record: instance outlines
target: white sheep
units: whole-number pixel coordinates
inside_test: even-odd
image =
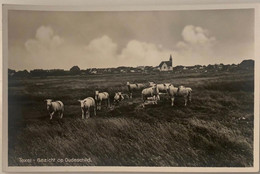
[[[53,116],[55,113],[59,115],[60,117],[60,119],[62,119],[64,110],[64,104],[60,101],[52,101],[52,99],[47,99],[45,100],[47,104],[47,109],[50,115],[50,120],[52,120]]]
[[[141,83],[129,84],[131,83],[127,82],[127,85],[129,93],[130,98],[132,98],[132,92],[135,90],[140,90],[146,87],[145,86],[145,85]]]
[[[89,118],[90,116],[90,112],[92,107],[94,110],[94,114],[96,117],[96,106],[95,101],[92,97],[88,97],[83,100],[77,100],[79,101],[81,105],[82,115],[82,119],[84,119],[86,115],[86,118]]]
[[[159,91],[157,86],[156,84],[152,87],[146,88],[142,90],[143,108],[146,101],[147,99],[148,101],[149,97],[153,97],[154,101],[155,99],[155,104],[157,104],[157,100],[160,100],[159,93]]]
[[[157,84],[157,85],[159,92],[167,92],[167,88],[171,85],[173,84],[169,83],[163,83],[161,84]],[[149,82],[149,86],[151,87],[155,85],[155,83],[153,82]]]
[[[117,105],[120,101],[124,100],[124,97],[121,92],[116,92],[114,98],[114,103],[117,103]]]
[[[101,107],[102,101],[106,101],[107,105],[108,108],[110,106],[110,102],[109,95],[107,92],[103,92],[95,91],[95,97],[97,108],[97,110],[101,110]]]
[[[185,106],[186,106],[188,101],[192,102],[191,101],[191,95],[192,89],[188,87],[187,88],[183,86],[179,86],[178,88],[173,86],[174,85],[170,85],[167,89],[167,92],[171,98],[171,106],[174,106],[174,101],[175,97],[183,97],[185,102]]]

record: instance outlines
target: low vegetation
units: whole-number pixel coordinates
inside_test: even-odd
[[[247,71],[243,73],[231,72],[205,74],[203,73],[182,74],[177,75],[165,73],[147,74],[108,74],[87,76],[67,77],[30,78],[21,80],[12,78],[9,82],[9,152],[9,166],[32,165],[67,165],[128,166],[163,166],[228,167],[247,167],[253,165],[254,95],[254,76],[252,72]],[[177,99],[174,107],[170,107],[170,100],[166,97],[156,105],[141,108],[141,92],[135,92],[132,99],[126,99],[119,104],[110,108],[103,107],[101,111],[97,111],[97,116],[82,121],[80,106],[78,99],[83,99],[89,96],[94,96],[94,90],[107,91],[112,95],[118,91],[127,92],[126,81],[147,83],[148,81],[161,82],[172,82],[175,86],[182,85],[193,88],[192,101],[186,108],[182,99]],[[65,111],[64,118],[61,124],[55,119],[50,123],[44,100],[48,98],[60,100],[65,104]],[[19,157],[26,159],[41,158],[76,158],[90,158],[92,161],[82,162],[69,161],[61,163],[57,162],[39,162],[23,163],[19,162]]]

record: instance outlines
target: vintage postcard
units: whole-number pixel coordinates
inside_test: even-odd
[[[3,5],[3,104],[3,162],[5,171],[14,172],[35,172],[39,171],[60,172],[64,171],[115,172],[231,172],[257,172],[259,167],[259,54],[256,49],[259,44],[259,35],[257,31],[259,16],[259,4],[224,5],[141,7],[127,6],[120,8],[115,6],[105,7],[77,7],[14,5]]]

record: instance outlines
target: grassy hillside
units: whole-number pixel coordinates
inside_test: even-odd
[[[235,73],[224,73],[222,74],[197,74],[175,75],[171,74],[131,75],[101,75],[70,77],[54,77],[43,79],[9,80],[9,165],[13,166],[20,165],[75,165],[122,166],[206,166],[211,167],[236,166],[253,166],[253,134],[254,112],[254,77],[252,73],[239,74]],[[140,92],[134,93],[134,98],[125,100],[117,106],[109,108],[103,107],[101,111],[97,112],[97,116],[82,121],[80,106],[78,100],[94,95],[94,90],[107,91],[112,94],[117,91],[126,91],[126,81],[133,82],[144,82],[153,81],[158,83],[163,82],[172,82],[175,86],[182,85],[191,87],[193,91],[191,104],[185,107],[183,99],[177,99],[174,107],[170,107],[170,100],[166,98],[161,101],[155,106],[141,107],[141,101]],[[65,105],[65,112],[62,125],[55,120],[50,124],[44,98],[60,99]],[[20,163],[18,157],[27,158],[90,158],[91,162],[52,162],[40,163],[36,161],[29,163]]]

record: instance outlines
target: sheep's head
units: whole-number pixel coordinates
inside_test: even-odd
[[[52,104],[52,99],[47,99],[43,101],[46,101],[47,106],[47,110],[49,110]]]
[[[149,86],[152,86],[156,83],[152,82],[148,82],[149,84]]]
[[[127,85],[130,85],[129,81],[128,83],[127,81]]]
[[[99,99],[98,98],[99,91],[95,91],[95,100]]]
[[[82,109],[84,106],[85,101],[83,100],[78,100],[80,103]]]
[[[166,90],[169,94],[171,88],[173,88],[175,87],[171,84],[170,84],[166,86]]]
[[[156,83],[155,85],[153,85],[152,89],[154,94],[156,95],[159,94],[159,91]]]

